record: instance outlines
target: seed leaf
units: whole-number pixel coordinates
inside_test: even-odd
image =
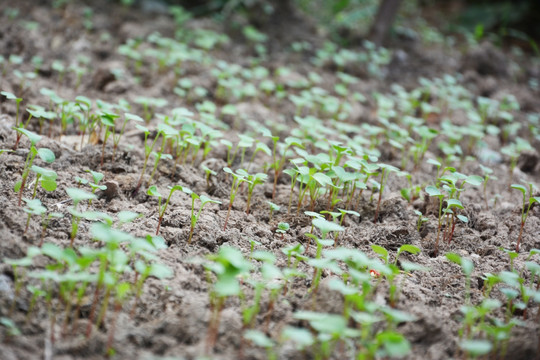
[[[439,189],[434,186],[427,186],[425,189],[429,196],[433,196],[442,197],[443,195],[440,191]]]
[[[37,150],[39,157],[44,161],[48,163],[51,163],[55,161],[55,154],[49,149],[45,148],[41,148]]]
[[[511,187],[512,188],[517,190],[521,192],[525,195],[526,195],[527,189],[526,190],[525,186],[518,184],[512,184]]]

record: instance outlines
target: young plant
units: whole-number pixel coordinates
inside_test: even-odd
[[[533,203],[540,203],[540,197],[533,197],[533,187],[532,183],[529,183],[528,195],[527,193],[527,189],[525,186],[518,184],[512,184],[510,187],[521,192],[523,196],[522,203],[520,230],[517,241],[516,246],[516,252],[519,252],[519,249],[523,233],[524,227]]]
[[[281,240],[284,240],[284,234],[290,229],[290,225],[289,224],[284,222],[280,222],[279,224],[278,222],[278,226],[275,232],[281,234]]]
[[[391,165],[385,164],[379,164],[379,165],[381,169],[381,178],[379,192],[379,196],[373,222],[376,223],[378,219],[379,212],[382,195],[388,176],[389,171],[390,172],[395,172],[399,171],[399,169]]]
[[[102,173],[94,171],[87,169],[85,171],[91,174],[93,179],[93,183],[89,182],[88,183],[89,185],[92,189],[91,193],[94,194],[98,190],[102,190],[102,191],[107,189],[107,186],[103,185],[99,185],[99,182],[105,177]],[[89,203],[90,206],[92,202],[90,198]]]
[[[136,128],[144,132],[144,147],[145,155],[143,165],[139,179],[134,189],[133,188],[132,196],[135,196],[138,192],[143,182],[143,178],[146,171],[147,164],[150,156],[155,145],[161,134],[161,132],[157,133],[151,145],[148,145],[148,136],[150,133],[149,129],[141,125],[137,124]]]
[[[71,208],[69,210],[72,216],[72,228],[70,238],[70,247],[73,247],[74,240],[77,234],[79,226],[80,221],[83,215],[82,213],[78,211],[78,205],[81,201],[88,200],[92,200],[97,198],[96,195],[77,188],[67,188],[66,191],[68,195],[72,200],[73,203]]]
[[[103,166],[104,160],[105,147],[108,139],[115,131],[115,122],[114,124],[115,119],[119,117],[119,115],[114,114],[110,113],[106,113],[101,115],[101,120],[102,126],[106,127],[105,128],[103,141],[102,148],[102,153],[101,157],[100,166],[101,168]]]
[[[24,198],[24,202],[25,201],[27,205],[24,209],[24,211],[28,214],[25,229],[23,233],[24,235],[28,231],[30,220],[32,215],[36,215],[43,216],[45,213],[47,209],[44,207],[39,199],[28,199]]]
[[[141,122],[145,121],[139,116],[134,114],[129,113],[125,113],[124,116],[124,121],[122,125],[122,127],[119,133],[114,132],[113,135],[113,149],[112,162],[114,163],[116,155],[117,150],[120,140],[124,133],[126,125],[129,121]]]
[[[37,192],[37,188],[39,184],[45,190],[51,192],[57,189],[57,185],[56,180],[58,175],[54,170],[47,169],[34,165],[30,168],[32,172],[36,173],[36,178],[34,182],[34,187],[32,195],[32,199],[36,198]]]
[[[237,278],[248,274],[252,266],[250,262],[244,258],[241,252],[235,248],[225,246],[220,248],[219,252],[208,256],[210,262],[205,265],[210,280],[210,272],[215,273],[217,279],[210,293],[210,303],[211,315],[208,327],[208,332],[206,340],[206,352],[208,355],[213,348],[217,340],[218,333],[221,314],[226,299],[231,296],[239,296],[242,292]]]
[[[270,201],[267,201],[267,202],[269,205],[270,210],[269,217],[269,223],[271,222],[273,217],[273,213],[279,211],[281,207],[278,205],[277,205]]]
[[[228,209],[224,225],[224,230],[226,229],[228,221],[233,204],[235,198],[239,188],[240,184],[244,181],[245,181],[245,175],[241,173],[234,173],[229,167],[225,167],[223,170],[227,173],[232,175],[233,177],[233,183],[232,181],[230,196]]]
[[[22,123],[22,120],[20,125],[19,123],[19,116],[20,104],[23,99],[17,97],[13,94],[9,92],[5,91],[1,91],[0,94],[4,96],[9,100],[15,100],[16,104],[16,119],[14,128],[16,129],[21,127]],[[13,150],[17,150],[18,145],[20,141],[22,134],[23,133],[20,132],[16,133],[16,141],[13,147]],[[26,126],[22,126],[23,129]]]
[[[261,184],[265,182],[267,178],[267,175],[263,173],[259,173],[252,175],[250,175],[246,173],[246,176],[244,181],[248,183],[248,191],[246,209],[246,214],[249,214],[250,210],[250,205],[253,192],[256,185]]]
[[[35,158],[37,155],[44,161],[48,163],[54,162],[55,156],[53,152],[46,148],[42,148],[38,149],[34,146],[42,137],[34,133],[23,128],[17,128],[16,130],[24,135],[28,137],[31,143],[30,150],[28,154],[24,165],[22,179],[15,184],[14,188],[15,192],[19,192],[18,201],[18,206],[21,206],[23,192],[30,172]]]
[[[158,223],[156,231],[156,235],[160,234],[159,233],[160,227],[163,217],[173,193],[178,190],[185,191],[183,187],[179,185],[176,185],[171,188],[165,204],[162,207],[162,196],[155,185],[148,187],[147,194],[151,196],[158,197]]]
[[[188,244],[190,244],[193,236],[194,230],[203,208],[207,203],[221,204],[221,201],[213,200],[208,197],[204,195],[198,195],[190,190],[184,187],[183,191],[191,195],[192,201],[191,218],[190,227],[190,231],[188,239]],[[197,213],[195,215],[195,200],[198,198],[201,204]]]

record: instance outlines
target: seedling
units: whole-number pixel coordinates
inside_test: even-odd
[[[242,292],[237,278],[245,274],[248,274],[251,268],[251,263],[245,259],[240,251],[231,247],[224,246],[220,248],[219,252],[208,256],[210,262],[204,265],[208,272],[214,272],[217,278],[212,291],[210,293],[210,301],[211,315],[208,328],[208,334],[206,340],[206,353],[208,354],[215,344],[217,339],[221,314],[225,301],[230,296],[239,296]]]
[[[510,187],[521,192],[523,196],[522,205],[521,217],[520,230],[517,241],[516,246],[516,252],[519,252],[519,249],[523,233],[524,227],[533,203],[540,203],[540,197],[533,197],[533,187],[532,183],[529,183],[528,195],[527,193],[527,189],[525,186],[518,184],[512,184]]]
[[[262,173],[258,173],[253,175],[250,175],[246,173],[246,176],[244,181],[248,183],[248,192],[246,204],[246,214],[249,214],[250,210],[251,199],[254,189],[256,185],[261,184],[265,182],[267,178],[267,175]]]
[[[66,191],[68,195],[72,200],[73,204],[69,211],[72,215],[72,228],[70,238],[70,247],[73,247],[74,240],[77,234],[79,226],[80,221],[83,214],[77,210],[78,205],[81,201],[88,200],[92,200],[98,197],[96,195],[77,188],[67,188]]]
[[[155,159],[154,162],[154,166],[151,173],[149,180],[147,182],[147,186],[151,183],[157,169],[159,161],[162,159],[160,158],[172,159],[172,155],[168,154],[164,152],[166,143],[167,145],[167,139],[168,139],[177,135],[178,131],[166,124],[162,123],[158,125],[158,130],[162,135],[162,142],[160,150],[156,152],[151,152]]]
[[[229,167],[225,167],[223,170],[227,173],[232,175],[233,177],[233,181],[231,187],[230,197],[228,209],[224,225],[224,230],[226,229],[228,221],[233,204],[235,198],[239,188],[240,184],[244,181],[245,181],[245,175],[241,173],[234,173]]]
[[[210,177],[213,176],[217,175],[218,174],[214,171],[203,165],[202,164],[202,168],[205,172],[205,174],[206,186],[208,190],[210,187]]]
[[[155,185],[148,187],[147,194],[151,196],[158,197],[158,217],[159,215],[158,223],[156,231],[156,235],[160,234],[159,233],[160,227],[164,214],[168,206],[170,200],[173,193],[178,190],[185,191],[183,187],[179,185],[176,185],[171,188],[169,194],[165,203],[163,206],[161,205],[162,201],[162,196]]]
[[[273,217],[273,213],[279,211],[281,207],[278,205],[277,205],[270,201],[267,201],[268,204],[270,209],[269,218],[269,223],[271,222]]]
[[[429,220],[428,218],[423,216],[423,215],[420,211],[416,210],[414,210],[414,213],[418,216],[417,225],[417,231],[420,232],[420,230],[423,224]]]
[[[112,162],[114,163],[119,142],[124,133],[126,125],[129,121],[141,122],[145,121],[142,118],[137,115],[129,113],[125,113],[124,116],[124,121],[122,125],[122,127],[119,133],[114,132],[113,135],[113,149]]]
[[[104,156],[106,143],[111,134],[113,134],[115,130],[115,119],[119,117],[119,115],[114,114],[110,113],[106,113],[101,115],[101,122],[104,127],[105,127],[104,135],[102,147],[102,152],[100,164],[100,167],[102,167],[104,162]]]
[[[203,207],[208,203],[221,204],[221,201],[213,200],[208,197],[204,195],[198,195],[186,188],[184,188],[183,191],[191,195],[192,201],[191,218],[191,222],[190,231],[188,239],[188,244],[192,243],[191,242],[195,227],[202,211]],[[196,214],[194,208],[196,199],[199,199],[201,203],[199,210]]]
[[[27,205],[24,209],[24,211],[28,214],[25,229],[23,233],[24,235],[28,231],[30,220],[32,215],[36,215],[43,216],[45,213],[47,209],[44,207],[39,199],[26,199],[25,197],[24,201],[25,201]]]
[[[57,185],[56,181],[57,177],[57,173],[55,171],[36,166],[37,165],[32,165],[31,170],[32,172],[36,173],[36,177],[33,190],[32,199],[36,197],[38,185],[41,185],[44,190],[51,192],[57,189]]]
[[[379,196],[373,222],[376,223],[378,219],[380,205],[382,197],[382,194],[387,180],[388,174],[388,172],[395,172],[399,171],[399,169],[391,165],[385,164],[379,164],[379,165],[381,169],[381,178],[379,192]]]
[[[280,222],[277,227],[276,232],[277,233],[281,234],[281,240],[284,240],[284,235],[290,228],[289,224],[288,223]]]
[[[23,99],[17,97],[13,94],[9,92],[5,91],[1,91],[0,93],[4,96],[9,100],[15,100],[16,104],[16,114],[15,129],[19,128],[21,127],[19,123],[19,114],[20,104]],[[16,141],[13,147],[13,150],[17,150],[18,144],[23,133],[19,132],[16,135]]]
[[[144,142],[145,156],[142,171],[141,169],[141,174],[137,183],[132,193],[132,196],[135,196],[138,192],[142,184],[144,175],[146,171],[147,164],[151,153],[157,141],[161,134],[161,132],[157,133],[151,145],[148,145],[148,135],[150,134],[150,130],[147,128],[138,124],[137,123],[136,128],[144,132]]]
[[[44,161],[48,163],[54,162],[55,156],[53,152],[46,148],[42,148],[38,149],[34,146],[42,137],[34,133],[23,128],[17,128],[16,130],[22,134],[28,137],[31,143],[29,152],[26,159],[23,171],[22,179],[15,184],[14,188],[15,192],[19,192],[18,201],[18,206],[21,206],[22,196],[33,162],[37,154]]]
[[[104,177],[103,173],[93,171],[89,169],[84,171],[91,173],[93,179],[93,183],[88,183],[89,185],[92,189],[91,193],[94,194],[98,190],[102,190],[102,191],[107,189],[107,185],[99,185],[99,183]],[[89,205],[91,205],[92,201],[92,199],[89,200]]]

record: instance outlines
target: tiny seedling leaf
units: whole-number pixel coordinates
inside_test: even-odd
[[[512,188],[517,190],[521,192],[525,195],[526,195],[527,190],[525,186],[518,184],[512,184],[511,187]]]
[[[425,189],[429,196],[433,196],[442,197],[443,195],[440,191],[439,189],[434,186],[427,186]]]
[[[55,161],[55,154],[49,149],[45,148],[41,148],[37,150],[39,157],[44,161],[48,163],[51,163]]]

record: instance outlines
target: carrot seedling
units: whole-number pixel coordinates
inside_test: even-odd
[[[516,252],[519,252],[519,249],[522,238],[524,227],[533,203],[540,203],[540,197],[533,197],[533,187],[532,183],[529,183],[528,195],[527,193],[527,189],[525,186],[518,184],[512,184],[510,187],[521,192],[523,196],[522,203],[520,230],[517,241],[516,246]]]

